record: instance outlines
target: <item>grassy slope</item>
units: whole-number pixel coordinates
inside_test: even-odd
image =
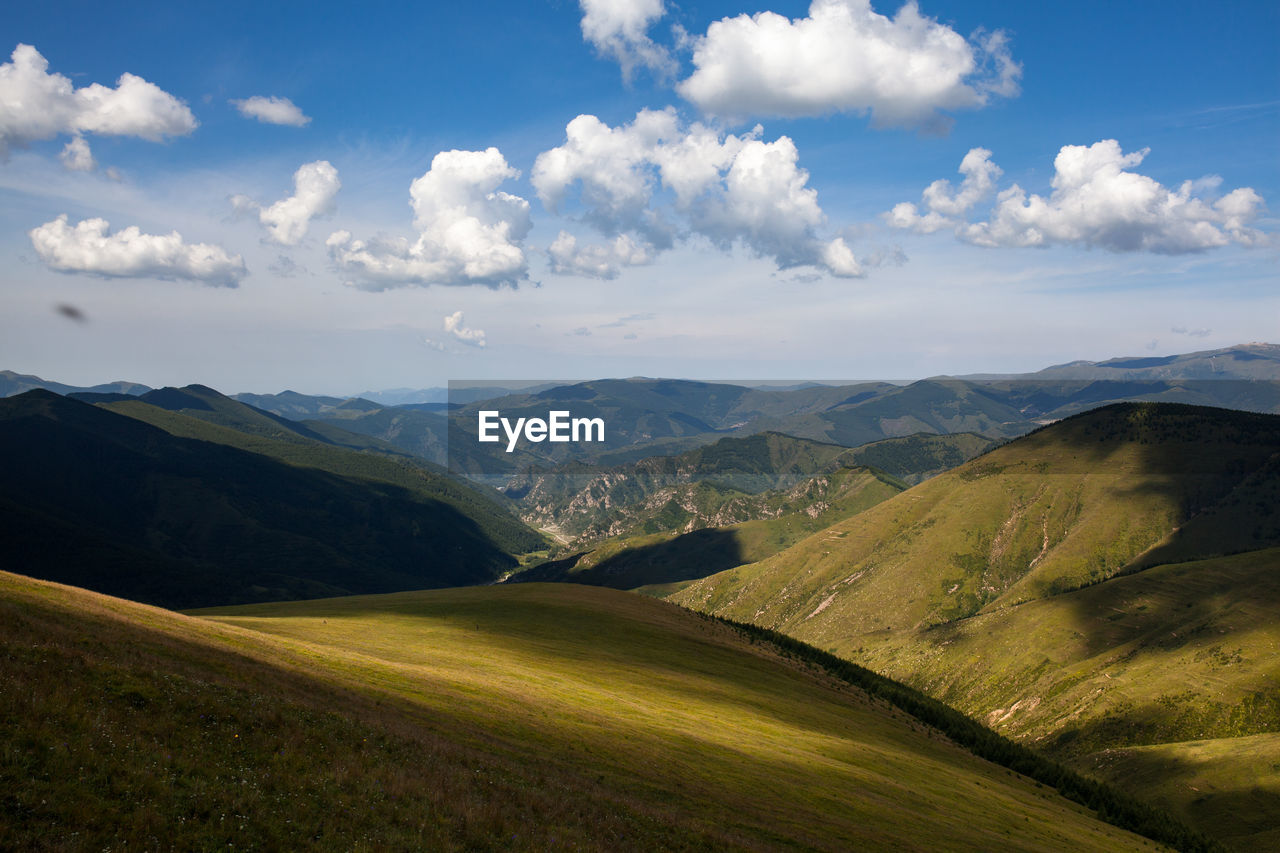
[[[1073,592],[978,616],[945,627],[899,634],[883,644],[868,644],[856,657],[885,672],[913,672],[912,681],[933,695],[980,718],[1008,736],[1035,743],[1041,749],[1131,790],[1143,792],[1216,836],[1248,846],[1280,841],[1280,700],[1280,548],[1227,557],[1161,566]]]
[[[1273,661],[1280,639],[1276,586],[1277,551],[1156,568],[1117,578],[1124,570],[1145,568],[1160,553],[1186,560],[1275,543],[1277,504],[1264,500],[1275,487],[1273,456],[1280,447],[1279,419],[1218,410],[1121,406],[1071,419],[1004,447],[822,532],[765,561],[707,578],[672,596],[681,603],[770,626],[921,687],[1015,736],[1079,761],[1090,750],[1280,730],[1280,673]],[[1237,828],[1203,808],[1195,817],[1220,837],[1235,837]],[[1234,761],[1220,767],[1224,778],[1235,775]],[[1055,593],[1095,583],[1068,596]],[[1194,795],[1184,790],[1180,808]]]
[[[0,846],[12,849],[100,849],[105,846],[248,847],[351,849],[752,849],[1150,849],[1150,844],[1092,819],[1049,792],[966,753],[863,695],[787,664],[730,629],[645,598],[578,586],[493,587],[248,607],[195,618],[0,573],[0,717],[15,723],[0,732]]]
[[[1108,749],[1076,762],[1078,766],[1103,778],[1121,780],[1144,791],[1152,802],[1157,803],[1189,824],[1217,828],[1219,836],[1239,850],[1280,850],[1280,831],[1274,816],[1280,812],[1280,732],[1233,738],[1211,739],[1127,748]]]

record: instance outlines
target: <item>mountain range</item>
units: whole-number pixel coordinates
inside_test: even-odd
[[[1274,345],[1250,345],[1184,356],[1059,365],[1028,378],[987,376],[784,388],[653,379],[605,380],[517,389],[496,403],[513,416],[569,407],[617,425],[612,442],[581,453],[493,452],[467,436],[485,399],[387,406],[373,400],[286,394],[233,398],[206,387],[29,390],[0,400],[0,439],[12,450],[0,470],[3,611],[0,709],[17,723],[0,740],[0,816],[0,847],[26,847],[79,830],[101,847],[110,825],[141,846],[162,827],[188,846],[390,845],[532,849],[574,844],[648,848],[959,849],[1121,849],[1145,843],[1093,819],[1100,816],[1182,850],[1267,849],[1280,843],[1280,444],[1280,379]],[[186,617],[50,581],[170,607],[218,606]],[[150,743],[186,743],[160,760]]]
[[[867,382],[841,385],[802,383],[787,387],[658,379],[605,380],[515,388],[483,384],[454,388],[449,404],[440,404],[439,388],[424,392],[427,404],[391,405],[369,399],[308,396],[291,392],[235,396],[256,408],[294,420],[315,421],[391,443],[402,450],[469,477],[500,487],[529,466],[550,466],[573,460],[610,466],[651,456],[677,454],[724,438],[770,431],[851,447],[886,438],[925,433],[975,432],[991,438],[1013,438],[1046,423],[1107,403],[1130,400],[1174,402],[1265,412],[1280,412],[1280,345],[1248,344],[1223,349],[1171,356],[1119,358],[1100,362],[1073,362],[1026,374],[938,377],[910,383]],[[550,409],[572,410],[575,416],[604,418],[607,440],[599,444],[523,445],[510,454],[501,446],[476,443],[477,412],[499,405],[505,415],[545,417]],[[0,395],[45,385],[61,393],[90,390],[137,394],[150,389],[125,383],[84,390],[6,372],[0,375]]]

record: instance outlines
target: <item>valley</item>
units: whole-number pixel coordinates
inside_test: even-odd
[[[69,830],[96,812],[136,845],[176,832],[193,846],[414,846],[529,849],[609,843],[621,849],[1136,849],[1157,837],[1181,850],[1266,848],[1280,842],[1280,423],[1270,378],[1179,379],[1227,362],[1221,355],[1154,364],[1141,360],[1050,368],[1041,381],[990,377],[776,389],[660,380],[614,380],[509,392],[500,405],[514,414],[578,399],[617,426],[614,443],[587,456],[474,450],[465,419],[487,401],[399,406],[292,394],[230,397],[206,387],[28,390],[0,400],[0,440],[22,449],[0,472],[3,591],[7,718],[32,721],[8,736],[0,768],[6,780],[29,779],[0,809],[0,846],[40,847],[24,826]],[[268,805],[287,801],[289,778],[304,778],[311,803],[281,825]],[[1243,401],[1241,409],[1168,402],[1171,398]],[[1259,352],[1242,349],[1241,370],[1258,371]],[[1098,815],[1149,835],[1142,841],[1096,819]],[[158,763],[158,744],[193,744]],[[110,804],[125,794],[142,805],[123,811]]]

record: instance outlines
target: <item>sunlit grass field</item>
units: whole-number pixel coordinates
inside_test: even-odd
[[[1156,845],[1099,822],[1047,789],[975,758],[901,713],[786,659],[726,626],[637,595],[570,585],[485,587],[242,607],[187,616],[0,573],[0,719],[0,849],[260,848],[275,849],[682,849],[1087,850],[1154,849]]]

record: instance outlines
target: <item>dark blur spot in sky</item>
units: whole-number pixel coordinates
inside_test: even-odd
[[[87,317],[80,309],[72,305],[63,303],[56,306],[56,311],[61,315],[77,322],[83,323],[87,322]]]

